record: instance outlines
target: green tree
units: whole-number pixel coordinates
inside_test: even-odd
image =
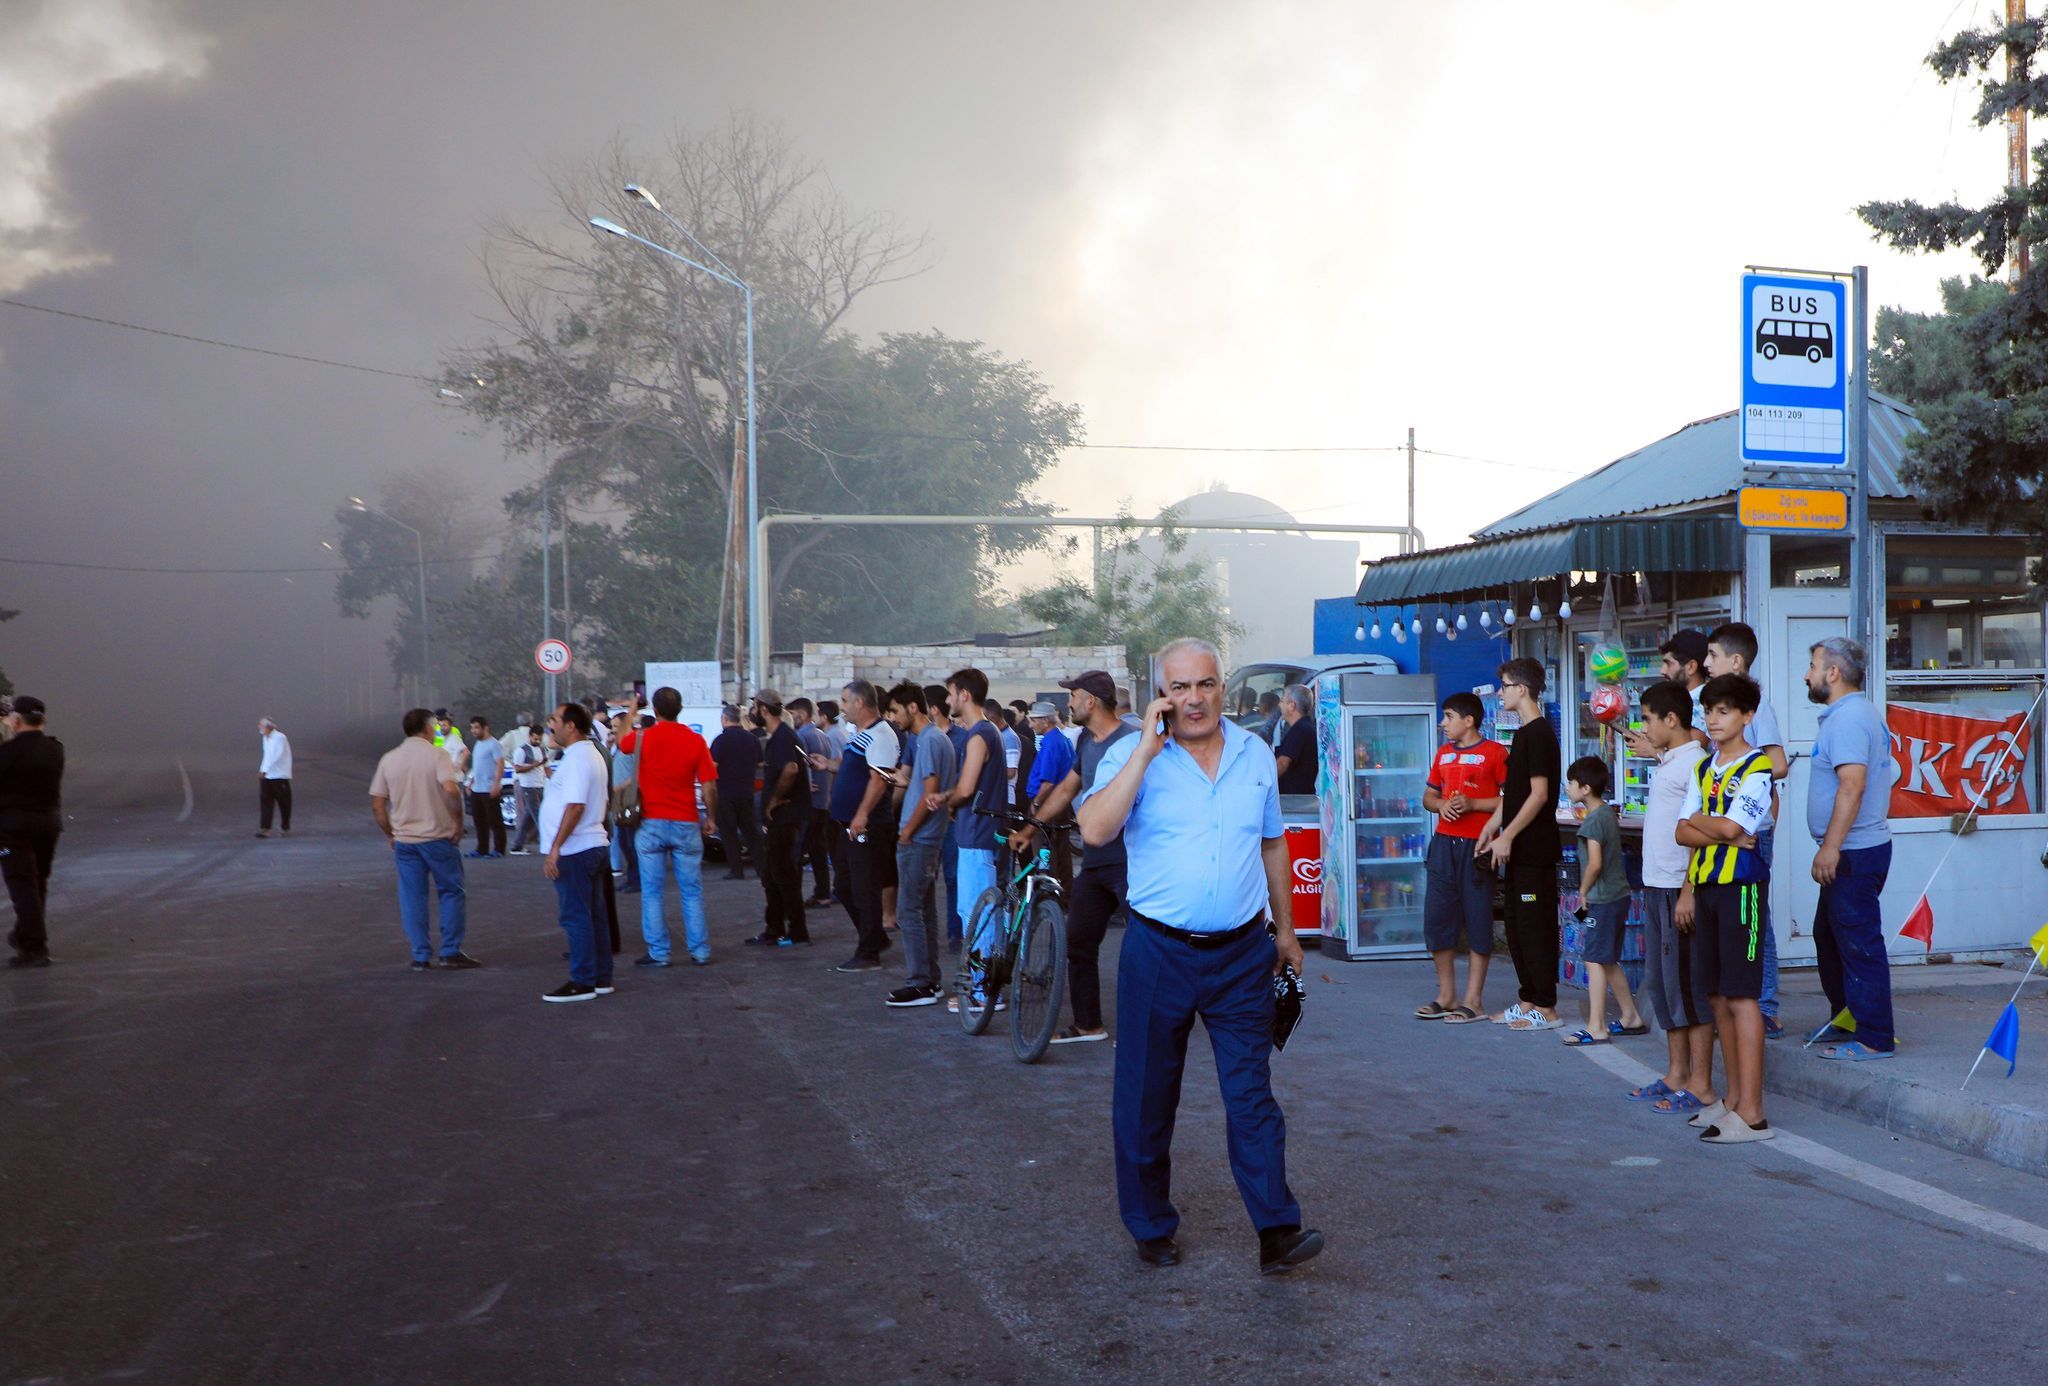
[[[679,137],[659,160],[615,145],[587,168],[557,177],[553,189],[568,236],[503,222],[492,229],[484,260],[501,315],[494,339],[451,354],[445,379],[480,423],[502,432],[513,451],[542,454],[555,494],[617,517],[577,550],[578,625],[596,666],[622,675],[646,659],[738,652],[745,544],[734,518],[743,482],[745,352],[738,292],[629,242],[583,228],[599,214],[704,262],[723,261],[754,288],[761,513],[1038,513],[1030,487],[1080,433],[1078,410],[1051,400],[1037,375],[982,345],[927,331],[860,341],[845,324],[862,297],[919,269],[925,244],[883,218],[856,214],[780,137],[741,118],[713,135]],[[786,648],[808,638],[876,641],[951,634],[969,628],[995,588],[995,565],[1046,541],[1038,531],[810,526],[779,531],[771,557],[774,644]],[[687,244],[662,216],[618,191],[628,182],[647,183],[708,251]],[[506,501],[523,526],[539,501],[529,486]]]
[[[1090,582],[1067,577],[1019,597],[1023,614],[1050,627],[1053,642],[1078,645],[1123,644],[1129,670],[1144,671],[1151,654],[1174,638],[1194,635],[1225,646],[1244,629],[1225,615],[1212,571],[1200,559],[1183,557],[1187,536],[1173,526],[1174,512],[1163,513],[1157,532],[1163,555],[1156,563],[1137,546],[1143,529],[1124,511],[1113,537],[1105,536],[1100,561]]]
[[[2048,536],[2048,326],[2048,286],[2039,272],[2025,275],[2008,293],[1990,281],[2022,245],[2035,256],[2048,236],[2048,142],[2031,151],[2035,176],[2026,190],[2006,189],[1975,207],[1955,202],[1872,201],[1857,210],[1879,239],[1898,249],[1931,252],[1964,247],[1978,259],[1987,278],[1944,283],[1942,316],[1880,313],[1873,381],[1913,403],[1926,432],[1911,439],[1905,478],[1936,518],[1950,522],[2025,529]],[[2048,115],[2048,83],[2032,75],[2047,32],[2039,19],[1963,31],[1936,49],[1926,61],[1945,84],[1977,77],[1981,101],[1973,119],[1981,127],[2002,123],[2014,109]],[[2016,74],[2004,71],[2009,48],[2021,58]]]

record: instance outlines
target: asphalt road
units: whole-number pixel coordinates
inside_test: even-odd
[[[265,1382],[1405,1380],[1430,1382],[2032,1379],[2048,1341],[2038,1309],[2048,1274],[2048,1181],[1915,1144],[1773,1097],[1772,1121],[1796,1140],[1718,1150],[1620,1098],[1649,1041],[1574,1054],[1548,1036],[1414,1022],[1427,969],[1310,961],[1308,1020],[1276,1067],[1296,1190],[1330,1250],[1298,1276],[1263,1280],[1226,1164],[1213,1069],[1197,1034],[1175,1149],[1185,1263],[1141,1272],[1115,1214],[1108,1147],[1110,1047],[1069,1047],[1026,1069],[1000,1034],[972,1041],[939,1009],[890,1013],[879,1002],[894,976],[832,974],[852,936],[841,914],[816,923],[817,948],[769,955],[739,945],[759,917],[755,884],[710,883],[715,964],[621,977],[616,996],[564,1008],[537,999],[564,976],[550,890],[532,859],[469,863],[471,973],[411,974],[395,914],[388,854],[366,820],[367,767],[303,758],[293,839],[254,841],[254,774],[196,779],[190,816],[175,772],[137,767],[117,797],[76,794],[53,885],[53,969],[0,978],[0,1381]],[[1491,999],[1504,1004],[1513,983],[1502,958]]]

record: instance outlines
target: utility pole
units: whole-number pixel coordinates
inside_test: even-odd
[[[1402,552],[1414,552],[1415,506],[1415,430],[1411,425],[1407,431],[1407,525],[1408,533],[1403,536],[1401,546]]]
[[[541,482],[542,516],[542,636],[544,641],[552,638],[551,620],[552,616],[551,574],[552,566],[551,505],[549,482],[551,460],[544,446],[542,456],[543,466]],[[544,675],[544,693],[547,703],[546,715],[551,718],[559,706],[555,673],[549,672]]]
[[[2023,197],[2028,185],[2027,114],[2025,104],[2016,104],[2008,114],[2008,184],[2010,191]],[[2022,235],[2015,240],[2009,265],[2010,282],[2015,289],[2029,268],[2029,249]],[[2007,44],[2007,74],[2009,83],[2017,86],[2027,78],[2027,64],[2020,44],[2015,41]],[[2026,17],[2026,0],[2006,0],[2006,20],[2009,27],[2025,23]]]

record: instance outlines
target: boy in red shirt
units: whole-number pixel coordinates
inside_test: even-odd
[[[1461,691],[1442,700],[1440,726],[1446,741],[1433,758],[1423,801],[1424,809],[1439,816],[1427,850],[1423,934],[1437,972],[1437,998],[1414,1011],[1416,1018],[1462,1024],[1484,1019],[1483,989],[1493,947],[1493,874],[1475,859],[1475,843],[1500,801],[1506,765],[1506,749],[1478,732],[1485,710],[1476,695]],[[1454,1005],[1456,944],[1462,928],[1468,952],[1467,983],[1462,1003]]]

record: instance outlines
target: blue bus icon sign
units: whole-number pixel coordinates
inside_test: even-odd
[[[1750,273],[1743,277],[1743,369],[1741,403],[1741,459],[1745,466],[1764,468],[1846,466],[1847,387],[1840,343],[1846,318],[1847,287],[1836,280]]]

